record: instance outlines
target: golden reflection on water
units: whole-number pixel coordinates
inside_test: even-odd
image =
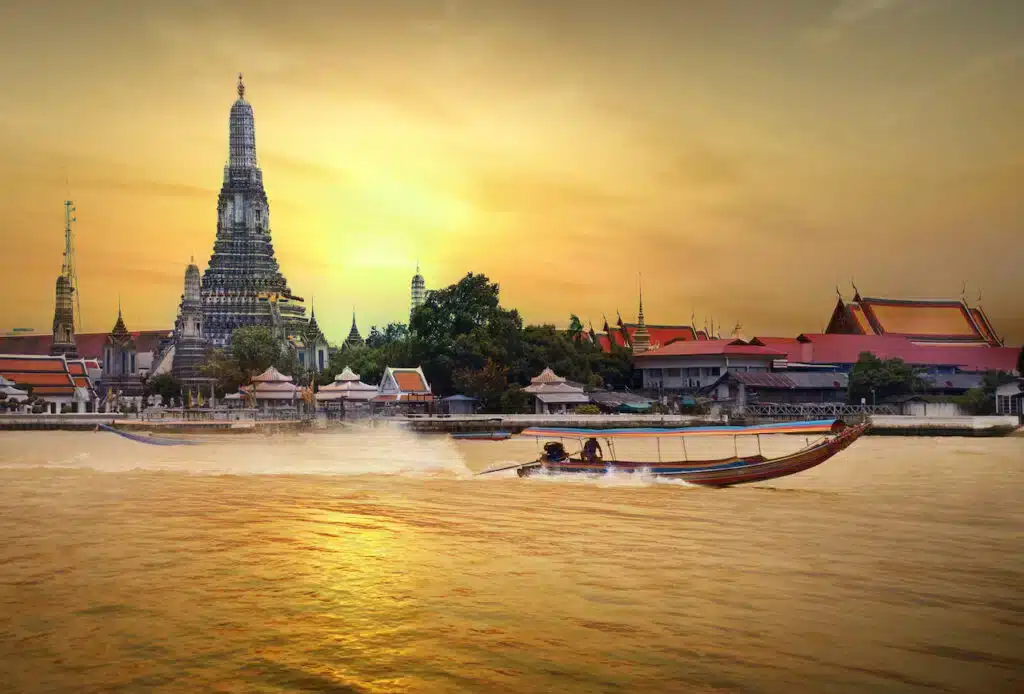
[[[507,474],[473,478],[474,470],[535,456],[536,441],[455,442],[443,436],[418,437],[388,426],[309,435],[209,437],[198,447],[150,447],[104,433],[0,433],[0,690],[20,692],[140,691],[513,692],[795,692],[1021,691],[1024,643],[1021,485],[1024,481],[1024,439],[865,438],[821,467],[764,485],[717,491],[631,478],[521,480]],[[778,436],[761,440],[767,454],[790,451],[802,442]],[[731,445],[704,441],[689,454],[731,454]],[[620,456],[658,453],[633,441]]]

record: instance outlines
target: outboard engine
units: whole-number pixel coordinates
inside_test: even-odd
[[[561,442],[549,442],[543,445],[544,454],[543,459],[550,462],[564,460],[567,456],[567,455],[563,445]]]

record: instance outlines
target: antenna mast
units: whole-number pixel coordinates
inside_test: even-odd
[[[65,209],[65,239],[64,262],[62,273],[69,279],[74,299],[74,310],[73,325],[76,330],[82,330],[82,320],[74,251],[74,241],[73,224],[76,220],[74,203],[68,199],[64,203]]]

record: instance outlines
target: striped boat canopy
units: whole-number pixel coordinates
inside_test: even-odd
[[[837,433],[846,427],[843,421],[836,419],[775,423],[750,426],[722,426],[678,428],[674,429],[652,428],[586,429],[580,428],[529,428],[522,431],[521,436],[557,438],[654,438],[696,436],[732,436],[782,434],[818,434]]]

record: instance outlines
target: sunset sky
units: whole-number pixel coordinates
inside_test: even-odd
[[[293,293],[316,300],[317,318],[332,343],[345,339],[354,305],[364,337],[371,325],[408,319],[409,281],[418,259],[430,289],[476,270],[501,283],[503,304],[519,308],[527,321],[566,324],[571,311],[600,329],[602,313],[636,319],[637,272],[643,273],[646,318],[653,323],[689,322],[691,312],[752,335],[792,335],[823,330],[839,288],[849,298],[851,276],[863,294],[899,298],[959,298],[963,281],[1010,344],[1024,341],[1024,2],[1013,0],[364,0],[309,2],[12,0],[0,8],[0,235],[7,298],[0,309],[0,333],[22,326],[49,332],[63,243],[63,201],[69,194],[77,206],[77,259],[85,330],[111,329],[119,295],[129,329],[171,328],[191,253],[204,269],[211,253],[237,72],[243,72],[256,120],[257,149],[270,202],[274,244]]]

